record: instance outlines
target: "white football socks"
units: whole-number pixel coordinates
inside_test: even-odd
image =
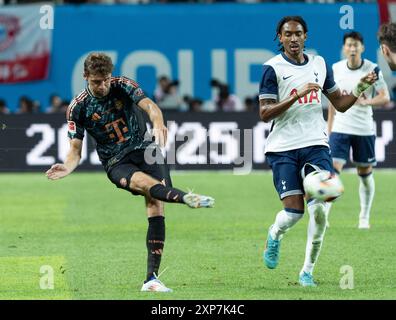
[[[326,205],[326,209],[327,209],[325,213],[326,217],[326,227],[329,227],[330,225],[329,220],[329,216],[332,205],[332,202],[327,202]]]
[[[327,203],[314,200],[308,204],[309,221],[308,226],[306,251],[304,264],[301,273],[305,272],[312,273],[320,252],[326,228],[326,219]]]
[[[275,222],[270,230],[270,234],[272,239],[276,240],[280,240],[282,238],[283,234],[287,232],[294,224],[303,217],[303,214],[288,212],[284,210],[282,210],[277,214]]]
[[[369,221],[370,212],[375,192],[375,182],[373,176],[373,174],[369,174],[368,176],[360,176],[359,194],[360,198],[360,205],[361,209],[359,218],[362,219]]]

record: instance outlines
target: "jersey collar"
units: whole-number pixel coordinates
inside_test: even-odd
[[[350,68],[348,64],[348,60],[346,58],[346,65],[349,70],[354,71],[359,69],[363,67],[364,63],[364,59],[362,57],[362,61],[359,67],[355,68]]]
[[[88,83],[86,86],[86,90],[89,95],[93,98],[98,100],[102,100],[106,99],[109,95],[110,93],[107,95],[101,98],[94,96],[94,95],[89,88],[89,87]]]
[[[303,55],[305,59],[306,60],[302,63],[301,64],[297,63],[294,61],[288,58],[286,54],[283,51],[281,54],[284,59],[291,64],[298,66],[302,66],[307,64],[309,60],[308,56],[305,54],[303,54]]]

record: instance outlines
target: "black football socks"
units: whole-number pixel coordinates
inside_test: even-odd
[[[151,197],[165,202],[178,203],[184,203],[183,198],[186,193],[180,190],[170,187],[165,186],[159,183],[151,187],[149,191]]]
[[[158,277],[158,272],[160,265],[163,250],[164,246],[165,236],[165,224],[163,216],[148,217],[148,229],[147,233],[146,242],[148,252],[147,265],[147,277],[146,282],[153,278],[154,272]]]

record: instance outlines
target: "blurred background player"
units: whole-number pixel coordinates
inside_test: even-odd
[[[49,179],[54,180],[62,178],[73,172],[80,162],[84,133],[84,129],[94,138],[97,144],[96,149],[109,178],[117,187],[128,191],[135,195],[144,195],[149,223],[146,242],[148,252],[147,269],[147,277],[140,291],[157,291],[166,292],[171,291],[157,277],[165,241],[164,202],[180,203],[187,204],[190,208],[213,207],[214,199],[205,196],[189,193],[173,188],[168,168],[158,147],[166,145],[167,135],[167,129],[164,124],[162,112],[152,100],[146,97],[143,91],[136,82],[125,77],[112,77],[113,65],[111,58],[102,53],[90,53],[84,63],[84,77],[87,82],[87,87],[71,102],[66,115],[68,122],[68,135],[70,139],[70,148],[64,164],[54,164],[46,173]],[[156,145],[144,137],[145,120],[143,122],[137,106],[147,113],[153,125],[153,131]],[[155,157],[156,162],[151,164],[146,161],[151,156]]]
[[[334,64],[333,65],[334,78],[343,94],[350,94],[353,89],[354,85],[358,80],[373,69],[378,75],[378,79],[373,86],[363,92],[353,106],[344,113],[337,112],[331,104],[329,104],[328,113],[328,131],[330,135],[330,147],[332,154],[334,168],[337,174],[341,172],[345,164],[349,158],[351,147],[353,152],[353,162],[357,167],[357,172],[360,177],[359,195],[360,201],[359,228],[366,229],[370,228],[369,221],[370,212],[375,191],[375,185],[372,173],[372,166],[376,165],[375,150],[375,132],[372,106],[385,106],[390,100],[390,95],[382,74],[376,64],[366,59],[362,59],[362,54],[364,51],[364,43],[362,35],[357,32],[351,32],[344,35],[343,40],[343,52],[346,58]]]
[[[396,71],[396,23],[388,22],[390,23],[385,23],[380,26],[378,33],[378,38],[380,45],[382,53],[389,66],[392,71]]]
[[[5,100],[0,98],[0,114],[9,114],[10,112],[9,108],[8,108]]]
[[[304,210],[304,199],[303,180],[306,175],[315,170],[326,170],[333,172],[332,163],[322,108],[321,95],[321,90],[338,111],[344,112],[352,106],[363,91],[369,87],[375,80],[377,75],[373,72],[362,78],[351,94],[343,95],[334,81],[332,71],[321,56],[308,55],[303,52],[308,30],[306,22],[299,16],[286,16],[279,21],[276,31],[276,37],[280,40],[281,53],[264,63],[263,74],[260,86],[260,119],[266,122],[272,121],[271,130],[268,137],[265,151],[268,163],[272,170],[274,184],[284,207],[277,215],[274,223],[269,229],[266,246],[264,253],[264,261],[268,268],[272,269],[278,266],[280,243],[284,233],[303,217]],[[308,231],[305,260],[299,275],[299,283],[303,286],[316,286],[312,273],[320,252],[326,227],[326,213],[327,207],[325,202],[308,199],[307,204],[309,216]]]

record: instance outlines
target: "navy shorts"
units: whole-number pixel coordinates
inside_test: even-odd
[[[312,166],[316,166],[323,170],[334,171],[329,147],[323,146],[311,146],[303,148],[282,152],[270,152],[266,153],[267,161],[273,172],[273,179],[274,185],[279,195],[280,199],[293,195],[304,194],[303,185],[303,180],[301,172],[305,165],[305,175],[315,170]],[[306,166],[305,164],[311,164]]]
[[[350,150],[352,147],[352,161],[355,165],[364,167],[376,165],[375,150],[375,135],[369,136],[362,136],[354,135],[332,132],[330,136],[330,146],[333,160],[345,164],[350,158]]]
[[[166,186],[172,187],[172,183],[168,167],[159,149],[153,150],[154,154],[158,153],[158,158],[162,159],[157,163],[150,164],[146,163],[144,156],[145,150],[141,150],[136,150],[129,153],[110,169],[107,173],[108,177],[117,187],[128,191],[135,195],[139,195],[140,194],[130,189],[129,185],[132,175],[136,172],[143,172],[147,174],[161,182],[164,182]]]

